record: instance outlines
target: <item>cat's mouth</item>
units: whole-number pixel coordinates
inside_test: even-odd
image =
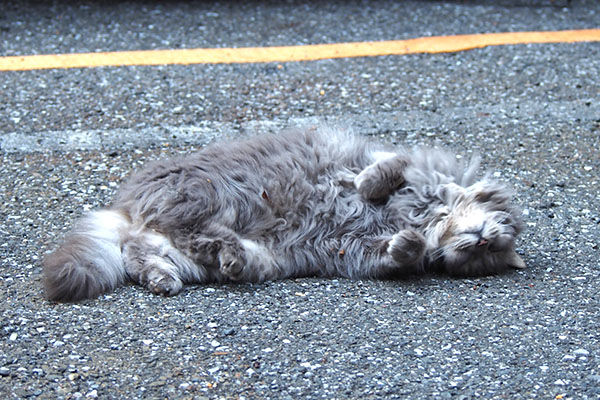
[[[480,253],[491,249],[496,247],[493,242],[489,239],[485,238],[467,238],[459,241],[453,246],[456,251],[468,253]]]
[[[460,234],[458,239],[450,246],[457,251],[477,254],[484,252],[495,252],[506,251],[514,245],[515,236],[510,231],[500,232],[492,232],[485,235],[484,231],[485,224],[482,228],[476,231],[466,231]]]
[[[512,242],[508,240],[504,241],[492,240],[484,238],[480,238],[470,243],[462,244],[456,247],[455,251],[459,253],[463,253],[469,256],[474,255],[472,256],[480,255],[487,252],[495,253],[507,250]]]

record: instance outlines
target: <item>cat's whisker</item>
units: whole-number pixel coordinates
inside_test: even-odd
[[[429,258],[433,261],[438,260],[442,258],[444,252],[444,248],[438,248],[429,253]]]

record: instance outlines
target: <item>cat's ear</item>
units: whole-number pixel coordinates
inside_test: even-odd
[[[517,254],[514,250],[512,250],[508,253],[507,258],[507,265],[510,267],[517,269],[522,269],[526,268],[526,265],[521,256]]]

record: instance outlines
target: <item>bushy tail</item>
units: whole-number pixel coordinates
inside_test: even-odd
[[[90,298],[95,298],[101,294],[112,290],[126,281],[127,277],[121,252],[121,242],[123,237],[130,225],[127,217],[118,211],[110,210],[101,210],[90,213],[82,218],[75,226],[62,245],[54,252],[45,257],[43,264],[44,283],[47,297],[52,300],[64,302],[75,301]]]

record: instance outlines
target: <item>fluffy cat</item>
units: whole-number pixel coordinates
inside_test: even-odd
[[[184,284],[235,281],[251,282],[307,276],[362,278],[385,278],[434,270],[460,276],[474,276],[498,273],[508,268],[524,268],[525,264],[514,250],[514,242],[522,227],[519,209],[511,204],[511,192],[504,186],[488,179],[476,180],[477,160],[461,164],[453,154],[429,148],[391,150],[338,130],[321,126],[250,138],[243,141],[214,144],[194,154],[152,163],[122,185],[110,208],[89,213],[77,222],[63,244],[43,260],[45,288],[48,298],[57,301],[73,301],[95,297],[129,281],[142,285],[157,294],[176,295]]]

